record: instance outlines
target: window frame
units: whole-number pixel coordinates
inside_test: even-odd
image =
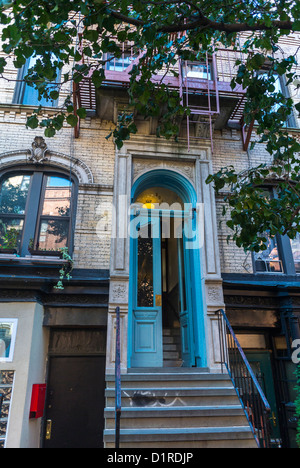
[[[11,324],[12,335],[11,338],[10,348],[8,357],[0,357],[0,363],[7,362],[13,362],[15,346],[16,340],[18,323],[18,319],[12,318],[1,318],[0,321],[0,325],[1,327],[1,323],[6,323]]]
[[[281,262],[283,271],[279,272],[261,271],[257,271],[255,265],[256,260],[254,251],[252,254],[252,260],[253,270],[254,274],[260,275],[264,274],[271,275],[282,275],[295,276],[300,274],[296,272],[296,270],[290,239],[287,235],[276,234],[275,238],[278,250],[278,255]],[[276,186],[272,185],[266,186],[262,188],[269,192],[271,197],[277,198]]]
[[[291,98],[289,90],[287,83],[287,80],[285,75],[280,75],[276,73],[273,75],[276,75],[278,80],[279,80],[281,90],[280,91],[286,99],[287,98]],[[297,129],[298,127],[294,111],[294,106],[291,113],[285,122],[284,127],[288,128],[289,129]],[[258,72],[258,75],[267,75],[270,68],[266,66]]]
[[[29,69],[31,57],[26,60],[25,66],[24,64],[18,71],[17,77],[17,81],[14,92],[12,103],[27,106],[35,106],[40,105],[43,107],[57,108],[58,104],[58,99],[54,100],[50,100],[46,103],[43,103],[43,98],[40,102],[38,99],[38,91],[33,88],[37,94],[35,104],[34,102],[30,104],[26,103],[24,105],[24,98],[27,84],[24,80],[25,75],[26,76]],[[57,69],[57,83],[59,83],[61,79],[61,70]]]
[[[23,214],[24,223],[20,243],[20,258],[30,254],[28,249],[31,238],[36,242],[39,236],[39,231],[41,219],[41,214],[45,192],[45,184],[46,176],[64,177],[69,179],[72,183],[71,198],[71,206],[69,220],[69,229],[67,243],[69,254],[72,255],[74,248],[74,234],[77,208],[78,186],[78,180],[73,174],[71,175],[61,169],[48,166],[38,167],[31,165],[26,167],[21,166],[4,170],[0,173],[0,190],[4,179],[18,175],[32,175],[28,192],[24,216]]]

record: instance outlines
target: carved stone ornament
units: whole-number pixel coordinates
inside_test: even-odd
[[[36,136],[32,144],[31,155],[29,158],[29,160],[35,163],[40,164],[45,163],[43,162],[48,161],[48,158],[46,157],[46,153],[48,149],[45,141],[43,137]]]
[[[127,303],[128,301],[128,283],[126,282],[111,282],[110,287],[110,302],[113,303]]]

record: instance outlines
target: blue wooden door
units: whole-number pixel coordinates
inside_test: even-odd
[[[181,335],[182,357],[184,367],[191,367],[195,365],[194,349],[193,328],[192,326],[193,322],[192,303],[191,292],[191,268],[190,264],[189,251],[186,247],[187,240],[184,231],[182,235],[177,239],[178,257],[179,298],[179,311]]]
[[[152,210],[142,210],[144,214],[139,213],[136,223],[138,234],[133,241],[133,278],[134,286],[132,289],[133,294],[132,333],[132,344],[131,367],[163,367],[162,328],[162,302],[161,257],[161,231],[159,214]]]

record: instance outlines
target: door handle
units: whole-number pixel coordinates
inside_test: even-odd
[[[161,307],[162,305],[162,296],[160,295],[156,295],[155,298],[155,306],[157,307]]]
[[[274,412],[272,412],[272,415],[270,419],[272,422],[274,426],[275,428],[276,426],[277,420],[276,416]]]
[[[50,440],[51,438],[52,424],[52,420],[47,420],[46,425],[46,440]]]

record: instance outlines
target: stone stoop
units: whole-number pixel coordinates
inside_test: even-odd
[[[198,369],[171,369],[164,368],[145,371],[139,370],[122,376],[122,405],[120,443],[120,448],[254,448],[258,448],[240,402],[228,374],[214,374]],[[106,448],[115,448],[115,389],[114,376],[107,375],[106,380],[106,400],[104,442]]]

